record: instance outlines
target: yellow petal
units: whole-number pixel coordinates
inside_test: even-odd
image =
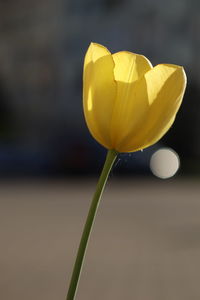
[[[112,138],[113,148],[116,144],[123,137],[127,130],[127,125],[128,115],[130,110],[132,106],[133,98],[132,100],[133,89],[136,81],[145,73],[153,67],[147,58],[141,55],[136,54],[129,52],[124,51],[113,54],[113,58],[115,63],[114,75],[117,82],[117,94],[116,101],[113,113],[111,132]],[[137,106],[135,112],[138,116]]]
[[[112,116],[113,108],[116,96],[116,83],[114,79],[114,62],[111,53],[104,47],[98,44],[91,43],[86,54],[84,63],[83,86],[83,100],[84,112],[87,125],[91,133],[96,140],[107,148],[111,148],[110,131],[110,125]]]
[[[145,73],[152,68],[152,64],[151,63],[145,56],[141,55],[140,55],[126,51],[122,51],[116,53],[112,55],[115,63],[115,67],[114,72],[115,80],[121,82],[131,83],[137,80]]]
[[[146,73],[144,75],[135,85],[135,98],[133,97],[132,101],[136,101],[137,103],[139,115],[137,121],[129,119],[129,133],[120,141],[116,147],[117,150],[123,152],[131,152],[143,149],[157,142],[167,131],[173,123],[177,112],[181,104],[186,85],[186,76],[183,68],[175,65],[169,65],[161,64],[163,65],[158,65]]]

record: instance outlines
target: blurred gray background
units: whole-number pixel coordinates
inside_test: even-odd
[[[112,52],[126,50],[145,55],[155,65],[161,63],[172,63],[184,66],[188,79],[188,84],[183,103],[172,128],[160,142],[142,152],[120,155],[114,167],[99,211],[89,247],[78,293],[77,300],[101,299],[118,300],[126,299],[141,300],[200,300],[199,278],[200,274],[200,203],[199,199],[200,149],[199,127],[200,123],[200,75],[200,41],[199,37],[200,21],[200,2],[196,0],[123,0],[43,0],[37,1],[13,0],[0,0],[0,300],[52,300],[65,299],[76,251],[89,205],[106,152],[90,135],[84,121],[82,106],[82,72],[84,55],[91,41],[103,44]],[[176,176],[164,181],[153,177],[149,165],[152,154],[161,147],[169,147],[175,150],[180,157],[181,167]]]

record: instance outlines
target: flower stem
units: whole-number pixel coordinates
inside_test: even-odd
[[[101,197],[110,172],[118,153],[114,150],[108,150],[106,158],[102,172],[97,185],[96,189],[88,214],[85,225],[83,231],[79,247],[77,254],[71,279],[66,300],[74,300],[76,295],[77,288],[81,272],[84,259],[88,242],[97,211]]]

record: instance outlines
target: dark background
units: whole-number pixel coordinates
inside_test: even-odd
[[[155,65],[159,63],[172,63],[184,66],[188,79],[188,84],[183,103],[173,126],[164,138],[156,145],[144,151],[129,155],[121,155],[121,159],[116,168],[116,173],[125,174],[149,174],[149,160],[153,152],[161,146],[169,146],[177,152],[181,160],[181,173],[185,175],[199,174],[200,143],[199,132],[200,117],[199,84],[200,79],[199,75],[200,61],[199,57],[200,45],[199,36],[200,4],[198,0],[152,0],[123,0],[83,0],[42,0],[38,1],[12,0],[5,1],[1,0],[0,5],[0,177],[37,176],[55,176],[89,174],[99,171],[104,159],[106,151],[92,139],[85,124],[82,108],[82,71],[84,55],[91,41],[103,44],[112,52],[127,50],[145,55]]]

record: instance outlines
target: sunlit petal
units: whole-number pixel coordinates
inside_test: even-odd
[[[111,132],[113,147],[117,143],[118,139],[119,139],[125,134],[127,130],[128,120],[128,115],[130,111],[133,117],[138,114],[137,109],[135,112],[132,108],[134,99],[132,98],[134,86],[136,81],[148,71],[152,68],[150,61],[145,57],[141,55],[136,54],[129,52],[124,51],[113,54],[113,58],[115,63],[114,75],[117,82],[117,95],[113,115],[111,128]]]
[[[114,75],[116,81],[127,83],[131,83],[137,80],[145,73],[152,68],[152,64],[151,63],[145,56],[133,53],[126,51],[122,51],[113,54],[113,59],[115,63]]]
[[[135,94],[132,100],[137,102],[138,112],[139,114],[136,123],[134,118],[133,121],[129,118],[129,132],[125,137],[121,139],[116,147],[118,151],[126,152],[130,152],[145,148],[157,142],[167,131],[173,123],[177,112],[181,104],[186,85],[186,76],[183,68],[175,65],[166,65],[162,64],[157,66],[145,74],[138,82],[135,86]]]
[[[92,43],[89,48],[86,54],[85,59],[84,65],[83,86],[83,102],[85,118],[89,129],[94,138],[108,149],[111,145],[110,136],[110,127],[111,119],[113,111],[113,107],[116,96],[116,83],[114,79],[114,75],[113,71],[114,67],[114,62],[111,53],[104,47],[98,44]]]

